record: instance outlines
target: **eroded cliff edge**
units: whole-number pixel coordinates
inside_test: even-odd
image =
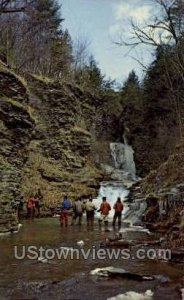
[[[10,205],[11,200],[17,199],[22,195],[25,199],[31,194],[36,192],[39,188],[43,196],[44,209],[49,210],[53,205],[55,207],[65,193],[72,199],[76,197],[88,196],[90,194],[96,194],[102,175],[99,167],[95,162],[93,151],[96,141],[96,135],[95,131],[98,126],[95,116],[99,108],[102,104],[102,99],[96,95],[82,91],[79,87],[40,79],[30,75],[26,75],[26,80],[19,77],[2,65],[0,71],[0,134],[1,138],[0,159],[1,163],[0,170],[1,183],[0,184],[1,203],[0,208],[0,232],[7,232],[11,230],[16,230],[17,221],[12,213]]]

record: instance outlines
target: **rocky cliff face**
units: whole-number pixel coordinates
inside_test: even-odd
[[[34,194],[40,189],[43,197],[44,210],[49,209],[56,206],[65,193],[72,199],[79,197],[85,197],[91,194],[95,194],[102,176],[100,171],[95,165],[92,150],[93,145],[96,141],[96,112],[101,104],[101,99],[89,93],[81,91],[78,87],[42,80],[28,74],[25,83],[13,73],[2,66],[0,72],[0,124],[1,140],[0,159],[1,163],[0,172],[1,181],[0,186],[1,199],[0,200],[0,232],[7,232],[16,229],[17,223],[15,216],[12,212],[10,205],[11,200],[17,199],[22,195],[25,201],[29,195]]]
[[[28,147],[28,155],[27,160],[22,171],[23,194],[30,194],[33,185],[36,189],[40,188],[43,194],[45,203],[50,206],[55,205],[65,193],[72,199],[79,196],[86,196],[90,194],[94,194],[97,187],[100,176],[99,172],[96,168],[91,160],[90,155],[92,140],[92,136],[87,125],[88,121],[88,115],[93,114],[93,110],[95,110],[95,106],[90,106],[90,95],[85,96],[78,88],[68,85],[62,86],[58,83],[44,82],[33,77],[28,79],[30,96],[29,101],[36,124],[34,135]],[[88,107],[89,113],[83,112],[85,104]]]
[[[164,234],[167,247],[174,248],[184,248],[184,199],[184,177],[183,173],[184,155],[184,147],[183,143],[175,148],[172,155],[156,169],[152,171],[142,180],[132,187],[130,195],[130,200],[143,199],[147,202],[147,207],[143,219],[145,223],[152,231],[156,231]]]
[[[133,104],[126,105],[120,118],[120,130],[125,133],[135,152],[135,159],[137,172],[143,179],[132,187],[129,195],[130,201],[147,201],[147,207],[144,213],[143,220],[150,230],[157,231],[164,235],[165,243],[165,247],[176,248],[184,248],[184,203],[183,199],[184,191],[183,161],[184,155],[184,147],[180,140],[179,127],[177,121],[177,116],[170,104],[166,102],[162,104],[156,103],[147,103],[137,106]],[[176,145],[181,142],[180,146]]]
[[[28,108],[28,95],[26,89],[20,80],[11,73],[1,69],[0,76],[0,139],[1,143],[0,152],[0,159],[1,163],[0,168],[0,176],[1,180],[0,185],[0,192],[1,196],[0,201],[0,232],[5,232],[16,229],[17,221],[10,207],[10,202],[17,197],[19,197],[21,192],[21,171],[27,158],[26,150],[25,150],[31,139],[35,125],[35,123],[30,114]]]
[[[4,66],[0,66],[0,139],[1,143],[0,154],[0,175],[1,179],[0,188],[0,233],[16,229],[17,220],[12,212],[10,205],[11,200],[17,199],[22,195],[25,201],[32,194],[36,193],[40,189],[43,196],[43,210],[46,213],[57,204],[66,193],[71,199],[78,197],[86,197],[90,194],[95,195],[103,176],[100,165],[106,164],[110,165],[113,163],[109,147],[110,142],[123,141],[124,132],[135,152],[136,167],[139,175],[143,176],[160,165],[172,153],[179,136],[178,127],[176,123],[176,117],[169,108],[157,107],[153,110],[148,106],[144,109],[133,107],[129,104],[124,109],[119,119],[119,115],[123,108],[119,106],[118,94],[114,92],[105,95],[82,90],[77,86],[67,83],[63,84],[40,78],[27,74],[23,80]],[[148,189],[152,192],[152,186],[148,183]],[[171,177],[173,182],[173,175],[173,171]]]

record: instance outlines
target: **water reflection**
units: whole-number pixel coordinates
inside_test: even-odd
[[[35,260],[31,261],[27,259],[19,260],[14,259],[13,245],[24,246],[32,245],[55,249],[61,247],[78,247],[77,242],[83,239],[85,250],[94,246],[99,250],[100,242],[114,233],[104,232],[103,227],[101,231],[96,225],[92,228],[88,228],[85,224],[81,226],[70,226],[67,228],[60,228],[58,218],[40,219],[29,222],[25,221],[19,234],[14,234],[0,239],[0,299],[62,299],[106,299],[111,296],[131,290],[140,291],[144,292],[148,289],[155,289],[157,297],[153,299],[173,299],[180,299],[179,293],[177,297],[175,285],[179,286],[183,272],[183,267],[179,265],[170,264],[152,261],[111,260],[94,260],[91,256],[86,260],[82,259],[78,260],[69,260],[71,259],[62,260],[54,259],[52,263],[42,263]],[[146,282],[138,283],[134,281],[105,280],[94,278],[89,274],[91,270],[100,267],[106,267],[108,266],[119,267],[134,272],[141,272],[152,275],[161,275],[168,276],[172,282],[164,285],[157,282],[150,283]],[[129,238],[139,238],[140,233],[132,232],[130,237],[130,233],[126,233]],[[173,298],[166,298],[168,294],[173,296]]]

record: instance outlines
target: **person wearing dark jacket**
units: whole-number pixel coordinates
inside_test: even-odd
[[[86,216],[87,222],[87,226],[91,226],[89,225],[93,226],[94,224],[94,217],[96,208],[92,201],[93,201],[92,197],[90,197],[85,204]]]
[[[22,214],[24,204],[22,195],[18,200],[13,200],[11,203],[12,208],[16,211],[19,222],[21,218],[21,212]]]

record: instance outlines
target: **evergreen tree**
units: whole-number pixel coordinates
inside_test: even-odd
[[[52,76],[55,78],[66,78],[70,73],[71,69],[71,65],[73,61],[72,50],[72,43],[71,38],[67,30],[58,35],[55,39],[52,39],[52,43],[50,43],[50,70],[48,75]]]
[[[78,72],[75,72],[75,76],[76,82],[84,87],[87,87],[93,89],[98,89],[103,88],[104,78],[105,77],[101,74],[101,70],[98,67],[93,55],[90,55],[89,60],[86,65],[85,65],[81,68],[76,71]]]
[[[99,68],[98,67],[96,62],[93,56],[91,55],[89,59],[89,66],[87,68],[88,75],[89,77],[89,81],[91,85],[97,88],[98,88],[102,87],[103,79],[103,77]]]
[[[30,5],[28,5],[24,13],[8,14],[5,16],[1,16],[0,23],[0,33],[1,51],[7,62],[12,68],[12,66],[20,70],[24,70],[43,75],[44,76],[50,76],[56,78],[65,77],[69,71],[72,60],[72,43],[69,35],[67,31],[63,31],[62,27],[61,8],[57,0],[33,0]]]
[[[121,102],[124,104],[132,103],[139,104],[142,99],[142,92],[140,86],[138,77],[133,69],[129,74],[129,75],[122,88],[120,92],[121,96]]]
[[[63,20],[60,13],[60,6],[56,0],[36,0],[31,10],[28,10],[28,21],[32,30],[30,31],[33,40],[33,44],[35,48],[35,63],[33,60],[32,62],[37,69],[32,71],[41,73],[47,76],[51,76],[55,78],[59,78],[64,77],[65,73],[68,72],[69,67],[72,60],[72,51],[71,40],[69,35],[67,31],[63,31],[61,26]]]
[[[184,81],[181,75],[181,73],[176,60],[176,56],[178,59],[178,46],[170,46],[164,46],[157,48],[154,62],[150,65],[143,84],[145,94],[146,104],[147,108],[151,111],[152,114],[156,113],[157,117],[163,118],[162,117],[166,118],[166,114],[172,113],[172,115],[179,128],[181,137],[182,137],[182,132],[183,122],[182,113],[184,110],[184,96],[183,98],[184,90]]]

